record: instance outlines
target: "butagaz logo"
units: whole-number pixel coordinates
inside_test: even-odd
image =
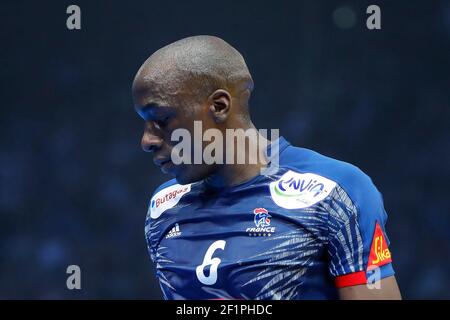
[[[271,221],[271,216],[268,211],[264,208],[256,208],[253,210],[254,218],[254,223],[256,227],[250,227],[246,229],[246,233],[247,232],[249,236],[271,236],[271,234],[275,232],[275,227],[271,227],[270,225]]]
[[[166,188],[162,190],[155,194],[151,200],[150,207],[149,205],[150,216],[154,219],[158,218],[163,212],[175,206],[183,195],[189,192],[191,188],[191,184],[185,185],[176,184]]]
[[[275,203],[281,207],[289,209],[296,209],[309,207],[324,199],[329,195],[336,185],[337,184],[333,181],[318,175],[310,173],[305,173],[303,174],[292,171],[288,171],[277,181],[271,183],[270,186],[271,196]]]
[[[178,223],[175,224],[175,225],[169,232],[166,236],[165,238],[168,239],[168,238],[172,238],[178,236],[182,235],[181,234],[181,233]]]
[[[157,199],[153,199],[151,204],[152,208],[157,208],[162,204],[177,197],[178,195],[186,193],[188,191],[188,187],[185,187],[181,188],[177,188],[176,190],[167,192],[163,195],[160,197],[155,198]]]
[[[388,263],[392,262],[391,255],[384,237],[381,227],[377,221],[376,225],[372,243],[371,250],[369,258],[368,268],[375,266],[379,267]]]

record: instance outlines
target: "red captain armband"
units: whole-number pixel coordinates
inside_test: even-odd
[[[367,270],[370,270],[376,267],[380,267],[387,264],[392,262],[391,255],[381,227],[377,221],[372,241]],[[359,285],[367,283],[366,274],[365,270],[352,273],[338,276],[335,279],[335,284],[337,288],[343,288],[343,287]]]
[[[337,288],[341,288],[345,287],[358,285],[365,284],[367,283],[366,274],[365,270],[352,273],[338,276],[335,279],[335,285]]]

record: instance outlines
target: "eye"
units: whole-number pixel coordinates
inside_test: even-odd
[[[154,122],[159,126],[157,127],[164,128],[166,126],[167,126],[169,120],[169,116],[167,116],[159,120],[155,120]]]

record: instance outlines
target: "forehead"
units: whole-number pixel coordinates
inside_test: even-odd
[[[145,120],[159,119],[169,114],[173,114],[178,103],[177,103],[174,95],[167,92],[165,92],[165,86],[156,84],[154,82],[141,78],[137,77],[133,83],[132,91],[135,111]]]
[[[133,83],[132,93],[135,106],[144,106],[150,104],[162,106],[176,105],[180,101],[185,99],[193,92],[189,89],[189,85],[178,72],[174,72],[169,70],[165,73],[160,72],[163,70],[157,70],[156,72],[152,72],[150,68],[142,68],[144,69],[139,71]]]
[[[134,80],[132,89],[133,101],[136,107],[143,107],[151,104],[156,105],[166,105],[168,102],[168,95],[164,94],[164,86],[147,80],[142,77],[138,77]]]

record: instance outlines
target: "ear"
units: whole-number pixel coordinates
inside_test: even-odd
[[[210,111],[213,118],[216,123],[222,123],[228,118],[231,107],[231,96],[227,90],[219,89],[212,93],[209,98],[210,106]]]

